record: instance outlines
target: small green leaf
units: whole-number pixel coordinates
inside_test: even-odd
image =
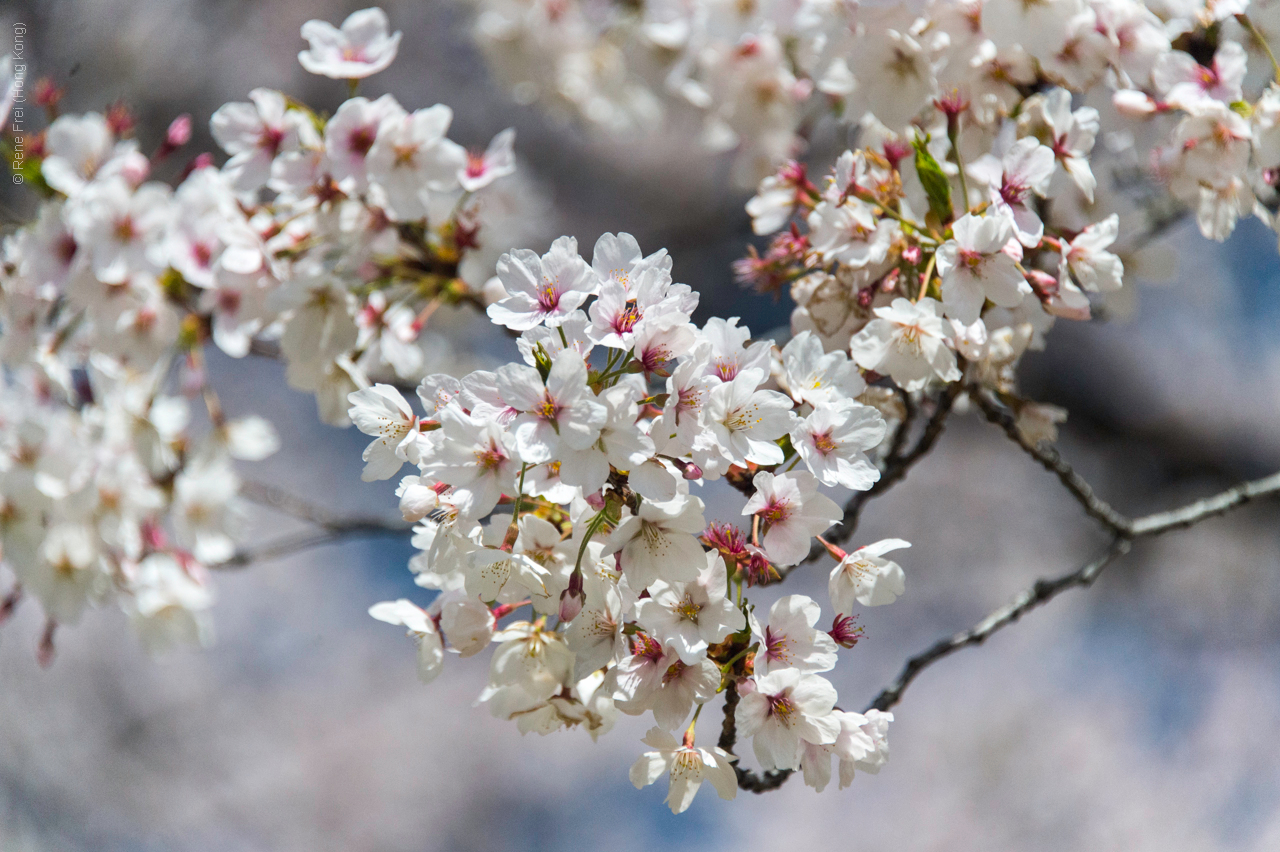
[[[951,222],[953,216],[951,197],[951,186],[945,174],[937,161],[926,147],[927,140],[918,137],[913,140],[915,151],[915,166],[921,182],[927,194],[931,212],[943,223]]]
[[[1230,103],[1229,107],[1232,111],[1245,118],[1251,118],[1254,111],[1253,107],[1246,101],[1241,100]]]
[[[535,361],[535,366],[543,381],[546,382],[552,367],[552,361],[542,343],[540,342],[534,346],[533,354]]]

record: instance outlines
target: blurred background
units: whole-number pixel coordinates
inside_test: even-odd
[[[847,848],[910,850],[1276,850],[1280,844],[1280,513],[1271,502],[1138,546],[1088,591],[1070,593],[1011,629],[924,672],[895,712],[891,762],[879,776],[860,775],[850,789],[815,794],[796,778],[779,792],[722,803],[707,789],[681,818],[662,806],[665,781],[637,793],[626,779],[648,723],[627,717],[596,744],[580,731],[528,738],[472,704],[486,680],[484,657],[452,663],[429,688],[417,683],[412,643],[364,613],[372,602],[402,596],[427,603],[407,572],[408,541],[369,538],[217,575],[216,647],[148,657],[113,607],[59,633],[56,664],[44,671],[34,661],[42,616],[28,603],[0,631],[0,850],[393,850]],[[1280,467],[1280,271],[1273,232],[1246,223],[1223,247],[1201,241],[1193,225],[1169,232],[1159,250],[1178,264],[1162,281],[1133,280],[1133,311],[1106,323],[1060,324],[1022,370],[1028,395],[1070,409],[1061,451],[1118,508],[1133,515],[1170,507]],[[468,37],[466,10],[453,2],[385,2],[404,40],[393,68],[365,82],[362,94],[393,93],[409,109],[445,102],[455,109],[453,139],[479,147],[503,127],[516,126],[523,193],[544,201],[523,225],[527,247],[542,249],[563,232],[588,249],[602,231],[631,231],[646,251],[668,247],[679,279],[703,293],[698,317],[738,315],[758,333],[787,325],[791,304],[738,290],[728,267],[752,239],[742,194],[726,190],[727,163],[696,153],[681,129],[636,140],[604,139],[515,103],[488,75]],[[896,605],[865,612],[866,637],[833,674],[845,707],[861,707],[894,676],[904,659],[1002,604],[1036,579],[1075,569],[1102,549],[1105,539],[1052,478],[978,416],[958,416],[934,453],[896,490],[870,504],[856,543],[903,536],[908,592]],[[143,149],[150,150],[179,112],[195,118],[194,150],[212,150],[206,121],[217,106],[268,85],[330,110],[345,97],[342,83],[307,76],[296,63],[301,23],[312,17],[338,22],[363,3],[227,0],[34,0],[0,3],[0,34],[25,22],[30,80],[46,74],[67,87],[66,110],[83,112],[122,98],[136,109]],[[360,483],[362,436],[318,425],[312,398],[288,389],[275,361],[218,359],[216,381],[231,414],[258,412],[277,424],[285,449],[244,474],[353,514],[394,516],[393,483]],[[782,590],[825,598],[825,570],[798,571]],[[708,488],[709,516],[738,516],[743,499],[728,489]],[[254,535],[272,538],[295,522],[254,509]],[[481,353],[504,361],[515,355],[511,341],[494,334]],[[9,193],[0,202],[20,212],[28,201]]]

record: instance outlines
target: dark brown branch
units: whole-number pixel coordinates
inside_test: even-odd
[[[1046,603],[1069,588],[1089,586],[1112,560],[1127,552],[1131,545],[1128,539],[1117,537],[1103,555],[1074,572],[1052,579],[1037,580],[1033,586],[1021,593],[1009,604],[994,611],[973,627],[937,642],[923,652],[909,659],[895,680],[877,695],[867,708],[886,711],[899,702],[904,691],[925,668],[965,647],[982,644],[989,636],[1020,619],[1023,614]]]
[[[1130,522],[1130,537],[1154,536],[1173,530],[1186,528],[1206,519],[1223,514],[1259,498],[1280,494],[1280,472],[1269,476],[1237,485],[1216,495],[1199,500],[1176,509],[1155,513],[1135,519]]]
[[[1028,440],[1018,427],[1016,416],[1008,409],[1000,405],[984,390],[974,389],[969,396],[983,412],[988,420],[1002,429],[1006,435],[1043,466],[1047,470],[1055,474],[1063,485],[1082,506],[1086,514],[1096,519],[1115,535],[1128,535],[1131,530],[1131,521],[1097,496],[1092,487],[1062,459],[1056,448],[1048,444],[1037,445]]]
[[[759,773],[743,768],[735,755],[733,764],[739,788],[757,794],[777,789],[791,776],[793,770],[772,770]],[[724,719],[718,747],[731,754],[735,754],[734,750],[736,743],[736,709],[740,698],[735,685],[731,683],[725,692]]]
[[[1040,579],[1011,603],[994,611],[972,628],[939,641],[920,654],[909,659],[895,681],[874,699],[869,707],[884,710],[896,704],[907,687],[923,669],[962,648],[982,643],[990,635],[1016,621],[1026,612],[1045,603],[1068,589],[1089,586],[1111,561],[1128,552],[1133,540],[1189,527],[1204,520],[1218,516],[1260,498],[1280,494],[1280,472],[1264,478],[1244,483],[1220,493],[1168,511],[1156,513],[1132,520],[1119,516],[1123,522],[1122,529],[1114,533],[1112,544],[1106,553],[1077,571],[1052,579]]]
[[[243,567],[253,562],[269,560],[350,538],[405,533],[411,526],[403,521],[363,517],[341,517],[278,488],[261,483],[245,482],[241,488],[241,495],[252,501],[277,510],[318,527],[318,531],[302,532],[238,550],[229,560],[212,567],[221,568],[234,568]]]

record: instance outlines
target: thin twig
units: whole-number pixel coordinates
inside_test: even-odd
[[[1235,15],[1237,20],[1251,35],[1263,50],[1270,61],[1274,74],[1275,79],[1280,83],[1280,64],[1264,36],[1247,14],[1241,13]]]
[[[380,520],[353,519],[324,527],[321,531],[300,533],[283,537],[257,545],[241,548],[227,560],[209,567],[220,569],[244,567],[252,563],[267,561],[333,543],[354,538],[406,533],[409,529],[408,525],[397,527]]]
[[[213,567],[222,568],[237,568],[256,562],[269,560],[339,541],[346,538],[404,534],[411,526],[403,521],[364,517],[341,517],[274,486],[250,481],[242,484],[241,495],[252,501],[285,513],[319,528],[319,530],[293,534],[257,545],[241,548],[231,558]]]
[[[341,522],[342,518],[323,508],[276,486],[254,481],[244,481],[240,489],[240,495],[254,503],[274,509],[298,519],[322,527]]]
[[[1092,487],[1063,460],[1055,448],[1047,444],[1040,446],[1029,441],[1018,427],[1016,418],[1012,412],[1002,407],[983,390],[975,389],[969,396],[983,412],[989,421],[1002,428],[1006,435],[1040,463],[1043,467],[1056,475],[1063,485],[1082,506],[1086,514],[1097,520],[1114,534],[1130,534],[1132,522],[1096,495]]]
[[[1150,514],[1131,521],[1130,534],[1132,538],[1157,535],[1191,526],[1203,520],[1223,514],[1259,498],[1280,494],[1280,472],[1263,478],[1246,482],[1215,495],[1172,510]]]
[[[981,389],[971,389],[971,396],[990,421],[1001,427],[1011,439],[1049,471],[1054,473],[1088,513],[1112,533],[1111,544],[1102,555],[1075,571],[1055,578],[1041,578],[1009,603],[990,613],[971,628],[939,640],[922,652],[908,659],[894,681],[874,698],[867,709],[888,710],[900,702],[906,689],[926,668],[961,649],[985,642],[987,638],[1068,590],[1089,587],[1109,564],[1129,552],[1135,539],[1154,536],[1190,526],[1225,513],[1257,499],[1280,494],[1280,472],[1239,485],[1180,507],[1132,519],[1122,514],[1096,495],[1092,487],[1049,446],[1032,444],[1022,434],[1012,413],[999,405]],[[938,406],[918,444],[895,464],[887,467],[882,480],[889,479],[890,466],[901,478],[914,460],[926,454],[940,433],[957,392],[939,399]],[[736,767],[740,787],[758,793],[779,788],[791,772],[754,773]],[[735,733],[728,704],[734,697],[727,697],[725,729],[720,742],[733,746]],[[856,494],[850,505],[854,526],[862,503]]]
[[[1015,622],[1025,613],[1046,603],[1067,589],[1089,586],[1110,562],[1130,549],[1131,543],[1127,538],[1116,537],[1103,555],[1078,570],[1051,580],[1037,580],[1034,585],[1020,594],[1009,604],[994,611],[971,628],[936,642],[925,651],[909,659],[891,685],[882,690],[867,708],[886,711],[898,703],[906,689],[924,669],[941,659],[965,647],[982,644],[990,635]]]
[[[1220,493],[1171,510],[1156,513],[1132,520],[1123,517],[1124,529],[1114,533],[1111,546],[1106,553],[1077,571],[1052,579],[1040,579],[1009,604],[994,611],[972,628],[937,642],[924,652],[909,659],[895,681],[878,695],[869,707],[885,710],[897,703],[905,689],[923,669],[962,648],[982,643],[988,636],[1016,621],[1025,613],[1072,588],[1089,586],[1110,562],[1128,552],[1134,539],[1156,536],[1174,530],[1186,528],[1207,519],[1218,516],[1260,498],[1280,494],[1280,472],[1266,477],[1241,484]]]

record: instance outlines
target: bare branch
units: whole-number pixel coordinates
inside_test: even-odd
[[[1055,474],[1066,488],[1082,506],[1087,514],[1097,520],[1115,535],[1128,535],[1131,531],[1131,521],[1097,496],[1092,487],[1063,460],[1055,448],[1049,445],[1039,446],[1029,441],[1018,427],[1016,418],[1012,412],[1001,406],[983,390],[975,388],[970,392],[970,397],[992,423],[1002,428],[1006,435],[1040,463],[1045,469]]]
[[[253,502],[276,510],[317,526],[326,527],[333,523],[340,522],[341,518],[328,510],[294,495],[283,489],[264,483],[253,481],[246,481],[241,484],[240,495]]]
[[[1130,522],[1130,537],[1138,537],[1158,535],[1172,530],[1186,528],[1206,519],[1220,515],[1257,499],[1280,493],[1280,472],[1267,477],[1243,483],[1218,494],[1169,511],[1156,513],[1135,519]]]
[[[1023,614],[1047,602],[1070,588],[1090,586],[1109,563],[1129,550],[1131,543],[1127,538],[1116,537],[1105,553],[1078,570],[1054,579],[1042,579],[1016,597],[1013,602],[991,613],[970,629],[940,640],[923,652],[909,659],[891,685],[882,690],[870,704],[867,709],[887,710],[899,702],[904,691],[924,669],[941,659],[965,647],[982,644],[989,636],[1020,619]]]
[[[939,641],[923,652],[909,659],[895,681],[874,699],[869,707],[884,710],[896,704],[907,687],[923,669],[962,648],[982,643],[990,635],[1016,621],[1026,612],[1047,602],[1068,589],[1089,586],[1110,562],[1128,552],[1133,540],[1188,527],[1207,519],[1218,516],[1260,498],[1280,494],[1280,472],[1266,477],[1241,484],[1218,494],[1175,509],[1130,520],[1121,516],[1124,528],[1115,532],[1112,543],[1106,553],[1077,571],[1052,579],[1040,579],[1011,603],[993,612],[972,628]]]
[[[1087,513],[1110,531],[1113,539],[1105,553],[1077,570],[1055,578],[1039,579],[1008,604],[990,613],[973,627],[937,641],[926,650],[908,659],[895,680],[878,694],[866,708],[886,711],[900,702],[906,689],[924,669],[961,649],[983,643],[989,636],[1019,620],[1024,614],[1043,605],[1069,589],[1089,587],[1109,564],[1129,551],[1134,540],[1184,528],[1225,513],[1257,499],[1280,494],[1280,472],[1242,484],[1178,508],[1130,520],[1096,495],[1092,487],[1061,458],[1054,447],[1032,445],[1022,434],[1012,413],[999,405],[978,388],[970,394],[989,420],[1002,428],[1011,439],[1049,471],[1054,473]],[[881,482],[901,479],[914,461],[927,453],[941,432],[957,392],[941,398],[925,432],[912,450],[887,467]],[[759,775],[735,766],[741,789],[762,792],[780,788],[791,772],[772,772]],[[855,496],[846,510],[846,519],[853,518],[846,535],[853,531],[861,506],[876,489]],[[735,733],[726,705],[726,719],[721,742],[733,745]]]
[[[399,535],[409,531],[410,525],[402,521],[370,517],[341,517],[273,486],[254,482],[245,482],[241,488],[241,494],[248,499],[277,510],[318,527],[320,531],[310,531],[286,536],[261,544],[240,549],[230,559],[211,567],[222,568],[239,568],[254,562],[269,560],[350,538],[384,535]]]
[[[1203,519],[1221,514],[1256,498],[1280,492],[1280,473],[1261,479],[1241,484],[1219,494],[1179,508],[1134,519],[1125,516],[1099,497],[1091,486],[1063,460],[1055,448],[1049,445],[1034,446],[1022,434],[1012,413],[1001,406],[984,391],[976,390],[970,395],[990,421],[1001,427],[1011,439],[1049,471],[1055,474],[1089,516],[1094,518],[1115,535],[1131,539],[1187,527]]]
[[[408,525],[397,526],[378,520],[352,519],[324,527],[322,531],[301,533],[284,537],[258,545],[241,548],[227,560],[209,567],[218,569],[241,568],[253,563],[267,561],[303,551],[348,539],[386,535],[401,535],[409,530]]]

